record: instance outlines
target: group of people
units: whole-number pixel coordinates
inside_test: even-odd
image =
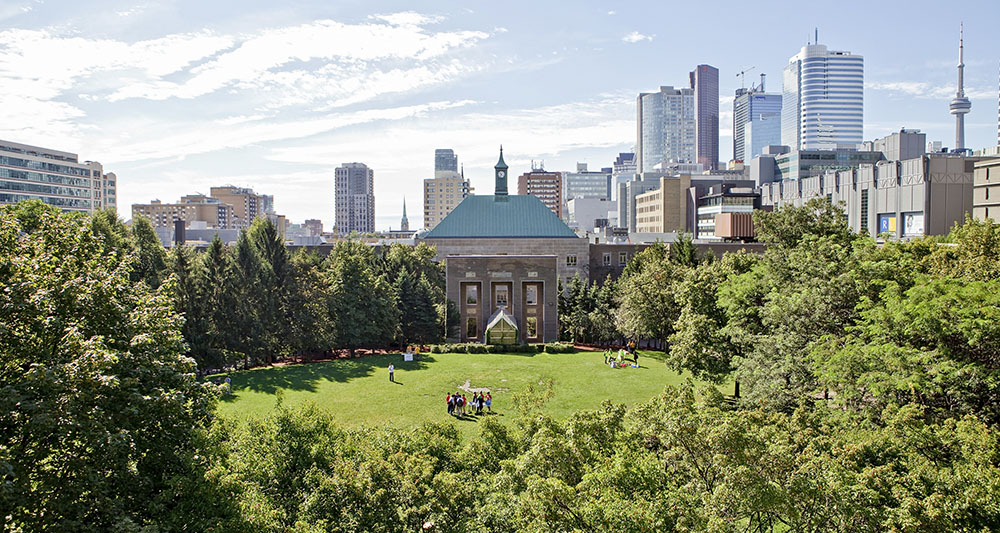
[[[473,398],[469,401],[464,394],[460,394],[456,392],[455,394],[448,394],[446,398],[448,414],[461,418],[467,414],[482,415],[484,406],[492,414],[490,392],[478,393],[473,393]]]
[[[604,354],[604,360],[606,364],[614,368],[622,367],[627,365],[622,361],[630,355],[634,364],[631,366],[638,367],[638,352],[635,348],[634,343],[630,342],[627,348],[626,347],[622,347],[617,350],[617,354],[610,348],[607,349]]]

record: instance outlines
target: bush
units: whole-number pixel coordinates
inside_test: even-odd
[[[549,353],[557,354],[564,353],[575,353],[575,349],[573,345],[564,343],[554,342],[556,343],[550,343],[543,345],[544,352]]]

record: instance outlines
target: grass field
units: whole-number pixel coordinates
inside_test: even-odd
[[[476,418],[461,420],[447,416],[445,398],[448,391],[455,392],[468,380],[470,387],[491,389],[493,409],[499,416],[513,415],[510,394],[547,378],[552,378],[554,395],[546,406],[547,413],[560,419],[578,410],[597,408],[604,399],[627,404],[643,402],[660,393],[665,386],[683,383],[687,377],[670,371],[656,357],[656,353],[640,352],[640,368],[613,369],[603,363],[603,352],[580,352],[573,354],[422,354],[415,362],[404,362],[399,354],[256,369],[230,374],[233,393],[220,403],[219,415],[233,419],[262,417],[274,409],[280,391],[284,405],[291,407],[310,402],[334,414],[337,421],[346,426],[373,425],[412,426],[429,421],[452,421],[467,435],[475,434]],[[390,362],[394,363],[396,383],[389,382],[387,368]]]

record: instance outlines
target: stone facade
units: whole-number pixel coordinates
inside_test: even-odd
[[[578,275],[584,280],[589,279],[589,258],[588,241],[584,238],[539,238],[426,238],[419,241],[437,248],[437,261],[446,261],[450,256],[506,254],[512,256],[545,255],[553,255],[557,257],[556,273],[564,282]]]
[[[558,303],[556,267],[559,258],[554,255],[452,255],[445,261],[447,298],[455,302],[460,312],[459,336],[456,340],[463,342],[484,342],[487,322],[498,308],[503,308],[514,316],[518,327],[519,341],[527,343],[553,342],[558,340]]]

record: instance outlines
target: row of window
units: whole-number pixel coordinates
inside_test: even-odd
[[[89,199],[85,200],[81,199],[44,196],[32,194],[22,194],[0,193],[0,203],[15,203],[26,200],[35,199],[40,200],[47,204],[63,208],[91,209],[92,204]]]
[[[64,165],[24,159],[6,156],[0,156],[0,165],[11,166],[66,174],[89,177],[91,173],[90,169],[72,167]]]

